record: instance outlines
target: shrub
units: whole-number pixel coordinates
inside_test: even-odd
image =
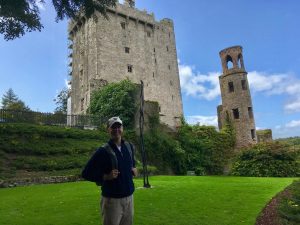
[[[300,180],[296,180],[298,181],[294,181],[294,183],[287,188],[288,192],[289,192],[280,202],[278,212],[279,210],[279,214],[282,219],[281,224],[288,225],[293,225],[300,224]]]
[[[12,160],[12,165],[16,167],[19,171],[21,169],[29,171],[48,171],[61,170],[78,168],[82,168],[86,163],[89,157],[90,156],[84,155],[80,156],[78,155],[74,156],[64,155],[65,156],[55,157],[51,157],[43,158],[45,157],[25,156],[21,156],[17,157],[13,162]]]
[[[113,116],[120,116],[123,122],[125,127],[133,127],[134,116],[136,111],[135,99],[137,88],[130,80],[127,79],[117,83],[112,83],[96,91],[92,94],[91,103],[90,102],[89,112],[94,115],[98,115],[102,118],[109,118]]]
[[[287,146],[278,142],[272,142],[270,143],[261,143],[248,148],[243,150],[236,160],[233,164],[231,173],[232,175],[243,176],[272,177],[291,177],[299,175],[299,164],[297,161],[298,153],[293,151],[289,151]]]
[[[158,169],[154,166],[147,166],[148,175],[157,175],[159,173]],[[143,166],[141,165],[139,165],[136,167],[138,171],[138,175],[141,176],[143,176]]]
[[[206,173],[213,174],[222,174],[225,166],[228,162],[233,150],[234,142],[231,134],[227,130],[223,130],[220,132],[216,131],[215,127],[210,126],[190,125],[184,124],[180,128],[178,132],[177,138],[179,141],[182,148],[186,152],[185,157],[186,166],[188,170],[195,170],[202,167]]]
[[[173,172],[176,174],[185,174],[186,172],[185,161],[184,156],[185,158],[185,153],[176,139],[170,135],[164,132],[159,131],[158,129],[153,129],[155,130],[151,130],[145,134],[144,139],[145,147],[149,164],[156,166],[160,172],[167,173]]]
[[[202,176],[206,175],[205,169],[202,167],[197,167],[195,170],[195,174],[198,176]]]

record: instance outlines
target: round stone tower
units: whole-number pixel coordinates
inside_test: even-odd
[[[255,128],[255,123],[252,102],[247,77],[247,73],[245,70],[242,51],[242,46],[234,46],[222,50],[219,54],[220,54],[222,64],[223,74],[219,76],[220,87],[221,91],[222,105],[218,105],[218,117],[219,129],[222,129],[228,119],[232,122],[236,132],[236,148],[244,147],[257,143],[256,133]]]

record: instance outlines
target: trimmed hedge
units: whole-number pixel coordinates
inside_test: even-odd
[[[0,179],[12,178],[16,176],[20,173],[22,175],[28,172],[33,172],[38,173],[42,172],[46,175],[52,171],[57,171],[57,175],[61,173],[58,171],[63,171],[68,174],[68,170],[72,171],[75,170],[81,170],[89,158],[92,153],[108,139],[108,135],[106,131],[94,130],[82,130],[74,128],[70,128],[25,124],[0,124]]]
[[[39,140],[45,138],[61,138],[84,139],[97,139],[95,140],[104,139],[100,137],[104,136],[106,140],[108,136],[105,132],[101,131],[89,130],[84,130],[76,128],[53,126],[37,125],[17,123],[0,123],[0,135],[5,136],[14,135],[18,137],[27,138],[35,140]]]
[[[35,171],[49,171],[62,170],[71,169],[82,168],[86,163],[89,158],[89,154],[85,154],[80,156],[76,155],[73,156],[67,155],[62,156],[58,157],[46,157],[48,158],[43,157],[29,156],[19,156],[12,161],[11,164],[14,167],[18,170]]]

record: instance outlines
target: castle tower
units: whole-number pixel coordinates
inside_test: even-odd
[[[133,82],[139,84],[142,79],[144,83],[144,95],[146,101],[154,101],[159,103],[160,117],[160,121],[166,124],[170,127],[174,128],[180,124],[180,119],[183,113],[180,86],[177,54],[173,21],[169,19],[163,19],[157,22],[152,14],[136,9],[134,0],[125,0],[123,4],[116,3],[116,7],[107,9],[108,20],[103,17],[98,11],[90,18],[83,17],[78,21],[72,21],[69,25],[70,52],[71,98],[71,114],[84,114],[89,106],[91,97],[93,91],[111,82],[117,82],[128,78]]]
[[[219,129],[222,129],[227,119],[231,120],[234,126],[236,133],[236,147],[239,148],[248,146],[248,145],[257,143],[255,124],[252,102],[247,77],[247,73],[245,70],[241,46],[234,46],[222,50],[219,54],[221,58],[223,74],[219,76],[220,87],[221,91],[222,105],[219,105],[217,110],[218,112],[218,121]]]

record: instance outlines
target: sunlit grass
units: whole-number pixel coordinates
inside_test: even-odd
[[[253,225],[257,216],[266,203],[277,193],[292,182],[293,178],[256,178],[234,177],[216,177],[159,176],[150,178],[150,182],[153,188],[149,189],[137,188],[135,195],[135,225],[221,225],[225,224],[232,225],[246,224]],[[74,183],[70,183],[50,185],[40,185],[14,188],[10,189],[0,189],[0,225],[20,225],[71,225],[100,224],[99,202],[100,194],[99,188],[95,184],[88,182],[78,182]],[[137,187],[142,187],[142,180],[138,179],[135,182]]]

